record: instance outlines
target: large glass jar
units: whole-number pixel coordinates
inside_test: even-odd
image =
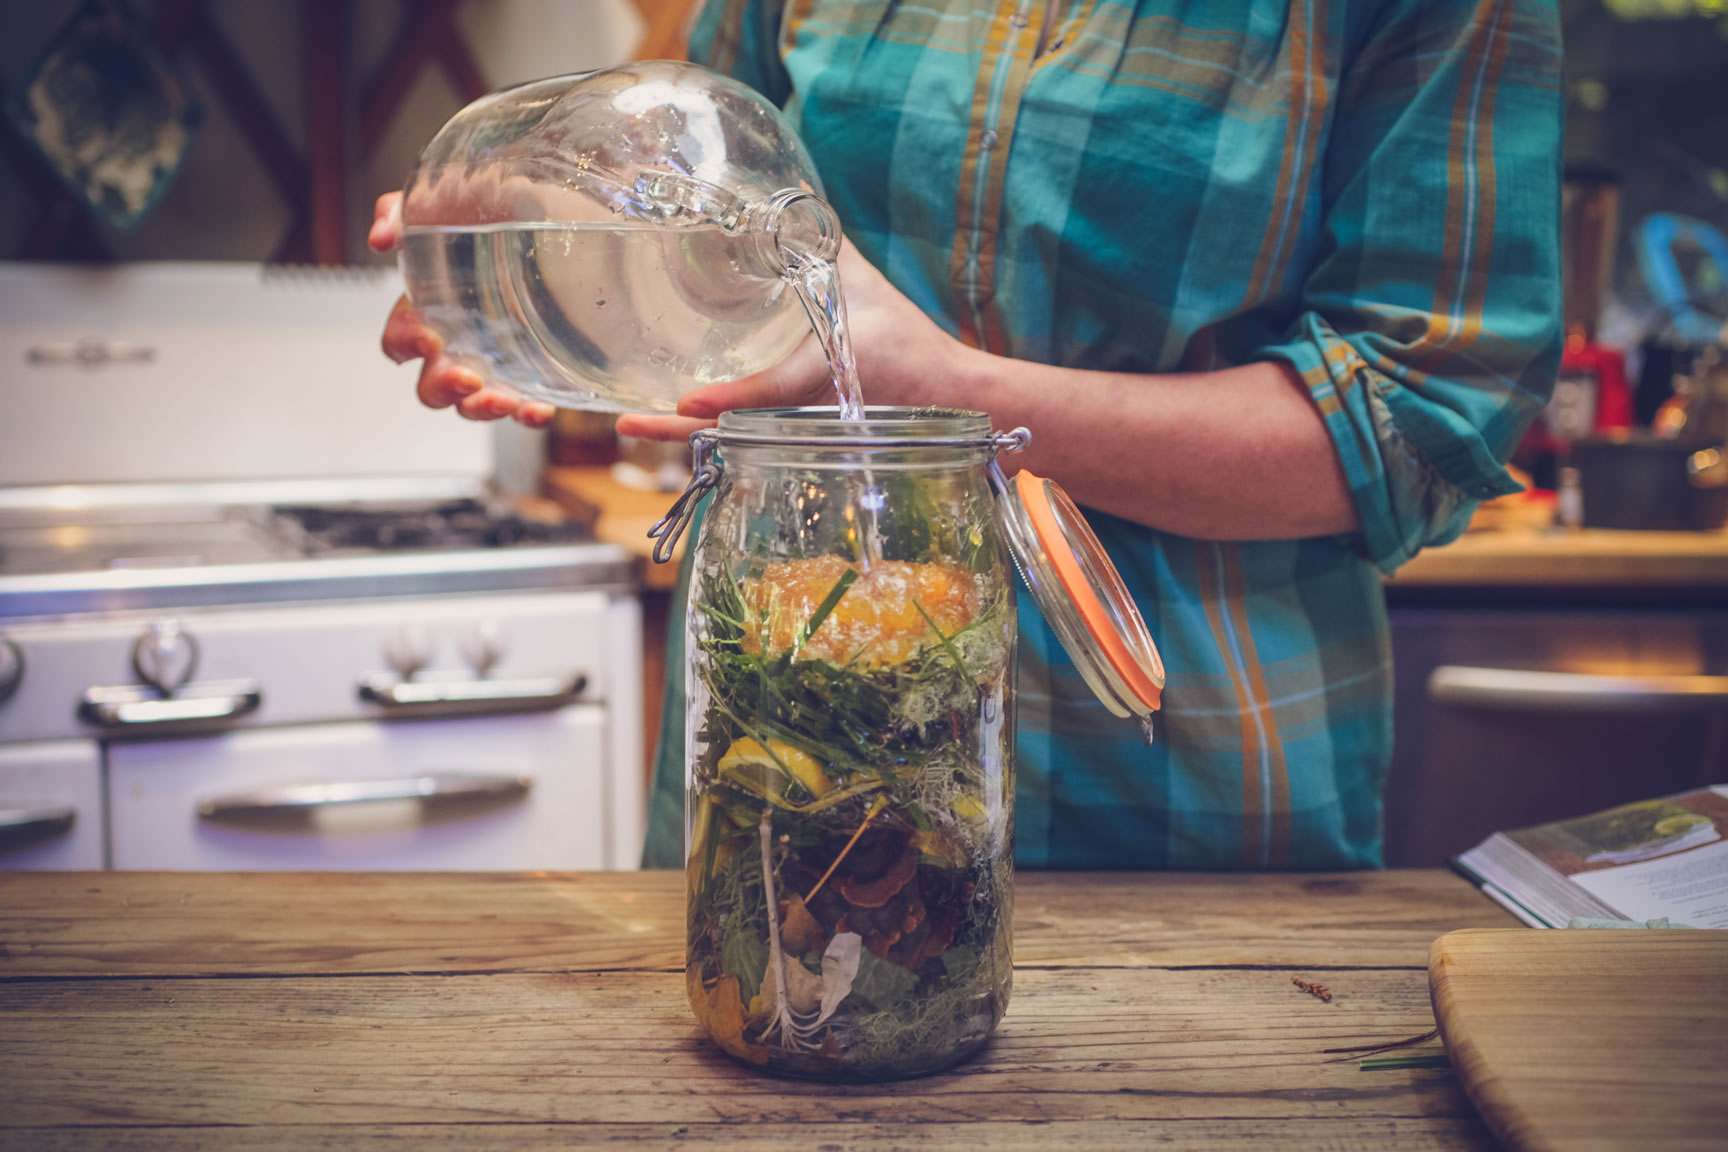
[[[688,616],[687,873],[689,889],[688,988],[695,1013],[721,1048],[741,1060],[784,1074],[834,1080],[880,1080],[932,1072],[958,1062],[983,1046],[1006,1007],[1011,981],[1015,603],[1011,573],[992,498],[990,461],[1014,436],[992,435],[984,414],[872,407],[862,421],[840,420],[831,408],[727,412],[714,432],[698,433],[699,478],[717,485],[693,557]]]

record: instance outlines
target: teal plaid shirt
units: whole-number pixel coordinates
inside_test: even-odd
[[[1016,859],[1024,866],[1074,868],[1344,868],[1381,862],[1381,789],[1392,746],[1390,646],[1379,575],[1461,532],[1478,501],[1517,489],[1501,466],[1550,392],[1560,353],[1558,238],[1561,114],[1558,17],[1553,0],[1218,0],[1181,4],[1148,0],[710,0],[693,27],[692,58],[748,82],[785,108],[810,148],[849,237],[893,282],[957,338],[1008,356],[1081,368],[1150,373],[1276,359],[1298,371],[1329,429],[1363,525],[1353,536],[1227,544],[1179,538],[1097,512],[1088,514],[1158,641],[1170,677],[1154,746],[1096,702],[1028,598],[1021,600]],[[675,864],[680,851],[683,713],[672,693],[650,821],[649,863]]]

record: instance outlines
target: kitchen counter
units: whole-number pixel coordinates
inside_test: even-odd
[[[546,467],[541,474],[541,494],[582,519],[592,519],[597,538],[624,548],[636,559],[643,587],[653,590],[670,589],[676,581],[678,565],[674,562],[655,564],[651,557],[655,543],[646,533],[674,504],[681,492],[628,487],[618,482],[608,467]]]
[[[1607,587],[1636,590],[1684,587],[1728,589],[1728,531],[1698,532],[1585,529],[1570,531],[1545,528],[1520,527],[1470,531],[1452,544],[1423,550],[1388,582],[1389,591],[1476,587],[1579,589]]]
[[[1516,922],[1458,877],[1439,870],[1311,875],[1023,874],[1018,885],[1014,998],[991,1046],[957,1071],[897,1085],[840,1087],[765,1078],[724,1058],[701,1037],[685,1002],[680,874],[2,873],[0,888],[0,1148],[533,1147],[618,1143],[668,1146],[744,1142],[768,1148],[1148,1146],[1423,1149],[1492,1149],[1493,1142],[1447,1068],[1371,1070],[1324,1050],[1408,1038],[1434,1027],[1425,965],[1432,940],[1455,927],[1511,927]],[[1296,987],[1294,977],[1326,985],[1329,1002]]]

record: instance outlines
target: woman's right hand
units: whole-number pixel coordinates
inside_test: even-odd
[[[526,426],[538,428],[550,425],[556,409],[547,404],[525,400],[506,386],[485,381],[479,374],[445,356],[442,341],[422,320],[405,295],[398,300],[385,325],[381,343],[384,353],[398,364],[417,359],[423,360],[417,388],[418,399],[430,408],[455,407],[462,417],[477,420],[491,420],[512,416]],[[402,240],[401,211],[402,192],[385,193],[376,200],[374,220],[368,235],[369,246],[377,252],[392,252]]]

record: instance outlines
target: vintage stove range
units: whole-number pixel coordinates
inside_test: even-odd
[[[495,494],[493,431],[415,409],[410,369],[395,370],[377,351],[377,330],[397,288],[386,273],[315,274],[236,265],[139,265],[103,270],[0,265],[0,700],[0,868],[580,869],[636,867],[642,830],[640,616],[629,557],[575,525],[533,518]]]

